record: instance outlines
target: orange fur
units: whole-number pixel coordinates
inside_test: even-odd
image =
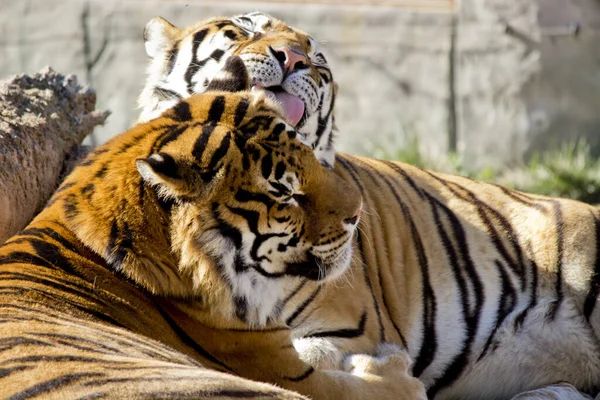
[[[2,330],[0,339],[10,346],[0,353],[2,369],[0,391],[3,397],[33,392],[60,397],[101,394],[118,397],[136,395],[201,398],[217,394],[261,398],[300,398],[295,393],[230,376],[222,372],[276,384],[316,399],[404,399],[425,398],[421,382],[408,375],[409,357],[400,350],[382,352],[379,357],[362,356],[353,358],[347,372],[316,370],[301,361],[293,347],[290,332],[276,313],[282,311],[278,302],[267,320],[261,319],[262,298],[271,295],[266,291],[246,298],[243,289],[274,283],[285,294],[301,281],[325,281],[339,270],[337,253],[349,246],[361,198],[352,186],[318,163],[310,148],[295,140],[296,132],[284,123],[275,104],[258,93],[210,93],[189,98],[157,119],[135,127],[95,150],[63,183],[44,211],[23,231],[0,248],[0,301]],[[319,266],[302,258],[322,246],[327,251],[313,255]],[[249,279],[239,284],[229,274],[234,272]],[[236,251],[231,266],[221,260]]]

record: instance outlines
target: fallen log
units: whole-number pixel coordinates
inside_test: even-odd
[[[96,96],[94,90],[86,86],[79,85],[74,75],[62,75],[48,67],[33,75],[19,75],[0,81],[0,244],[24,227],[41,209],[64,176],[87,151],[81,143],[86,136],[92,132],[95,126],[103,124],[109,115],[109,111],[95,111]]]

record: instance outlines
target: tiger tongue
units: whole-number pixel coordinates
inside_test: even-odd
[[[291,125],[296,126],[301,119],[304,113],[305,106],[303,101],[298,97],[288,93],[284,91],[280,91],[274,92],[265,89],[265,94],[270,97],[278,101],[282,108],[285,114],[286,119]]]

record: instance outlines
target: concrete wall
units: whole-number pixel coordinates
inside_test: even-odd
[[[596,111],[600,102],[600,61],[596,27],[600,25],[600,4],[595,0],[462,0],[456,13],[414,12],[401,7],[367,6],[286,2],[137,0],[0,0],[0,76],[23,72],[33,72],[48,64],[61,72],[72,72],[98,90],[98,107],[111,109],[113,113],[106,126],[96,131],[94,141],[98,143],[130,126],[136,118],[135,101],[143,83],[146,60],[142,40],[142,28],[151,17],[161,15],[180,27],[214,15],[231,15],[259,9],[309,32],[322,42],[341,89],[336,117],[339,128],[338,147],[341,151],[393,155],[393,148],[417,141],[425,157],[441,159],[451,150],[457,150],[467,168],[510,164],[520,160],[534,149],[552,146],[567,137],[586,136],[593,143],[600,143],[597,127],[600,116]],[[582,30],[578,37],[554,34],[571,21],[581,22]]]

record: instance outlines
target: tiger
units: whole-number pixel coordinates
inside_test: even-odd
[[[325,257],[315,246],[306,259],[320,271],[303,279],[267,265],[291,247],[296,247],[308,229],[319,224],[315,219],[265,252],[261,252],[263,230],[258,228],[260,221],[269,226],[268,218],[278,195],[289,199],[290,204],[312,213],[316,203],[299,188],[272,186],[269,197],[247,195],[241,216],[247,228],[222,234],[229,237],[212,252],[231,268],[223,273],[226,286],[234,292],[229,298],[231,309],[224,316],[241,320],[252,326],[266,326],[270,320],[280,320],[291,331],[292,345],[302,360],[318,370],[345,369],[349,354],[377,354],[378,348],[392,342],[406,350],[413,361],[410,373],[421,380],[430,399],[498,399],[543,397],[556,392],[574,399],[576,389],[593,395],[600,390],[600,311],[596,310],[600,285],[600,210],[579,202],[524,193],[458,176],[446,175],[404,164],[339,154],[332,171],[352,188],[344,188],[346,200],[359,197],[361,205],[353,218],[360,223],[352,241],[352,253],[344,252],[334,232],[324,238]],[[328,256],[343,257],[348,266],[333,275],[339,279],[322,280],[329,270]],[[259,299],[254,298],[251,288],[266,279]],[[230,82],[241,76],[244,82],[243,66],[239,63],[238,73],[224,76]],[[258,238],[245,244],[241,238],[250,230]],[[271,176],[275,163],[267,162],[265,176]],[[321,210],[317,219],[324,218],[332,211]],[[248,263],[258,266],[246,276]],[[334,184],[327,184],[333,194],[338,190]],[[338,200],[336,208],[345,209],[344,203]],[[283,165],[277,175],[286,176]],[[288,153],[287,147],[273,150]],[[249,87],[240,82],[238,89]]]
[[[285,319],[298,283],[329,282],[343,275],[351,263],[352,242],[360,216],[361,200],[356,188],[319,162],[280,104],[260,90],[250,91],[249,75],[231,75],[231,71],[243,71],[244,61],[236,56],[227,59],[225,73],[208,85],[206,92],[188,97],[153,120],[139,124],[92,151],[62,183],[40,214],[23,230],[0,247],[0,398],[21,399],[39,396],[54,398],[129,398],[384,399],[427,399],[423,383],[409,373],[411,360],[406,350],[392,343],[381,343],[371,355],[356,354],[345,357],[343,366],[334,370],[317,369],[302,360],[296,351]]]
[[[142,110],[138,122],[144,122],[159,116],[163,112],[194,93],[202,93],[220,70],[229,56],[234,55],[241,57],[250,76],[252,88],[263,91],[280,102],[288,118],[288,122],[296,126],[323,165],[332,166],[335,160],[334,139],[334,109],[337,87],[327,61],[316,40],[306,33],[294,28],[271,16],[260,12],[252,12],[229,18],[223,17],[204,20],[184,29],[179,29],[161,17],[157,17],[148,22],[144,30],[145,50],[150,59],[147,71],[147,80],[138,100],[138,106]]]

